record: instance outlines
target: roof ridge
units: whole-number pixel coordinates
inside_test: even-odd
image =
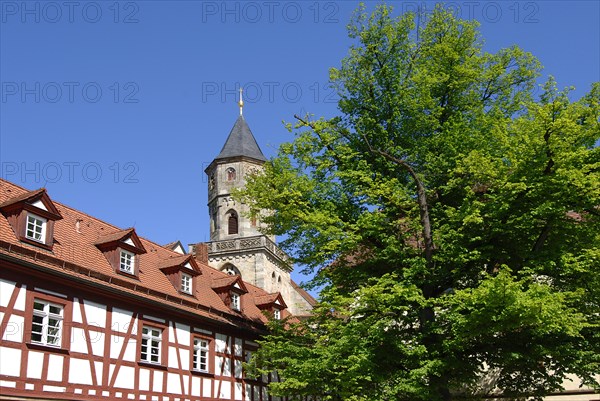
[[[214,160],[224,159],[231,157],[246,157],[265,162],[267,160],[253,134],[244,117],[241,114],[236,120],[219,154]]]

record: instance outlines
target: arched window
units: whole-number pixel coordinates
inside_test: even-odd
[[[238,268],[237,270],[237,267],[230,263],[226,263],[221,269],[221,271],[229,275],[238,275],[242,276]]]
[[[226,169],[226,180],[229,181],[235,181],[236,177],[236,171],[234,168],[230,167]]]
[[[228,221],[228,234],[230,235],[234,234],[238,234],[238,216],[236,212],[232,211],[227,213],[229,214]]]

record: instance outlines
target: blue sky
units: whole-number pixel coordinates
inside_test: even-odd
[[[331,116],[336,114],[335,94],[327,86],[328,68],[339,65],[351,42],[347,38],[346,25],[358,2],[346,1],[1,1],[0,6],[0,176],[31,190],[45,186],[53,199],[124,228],[134,226],[140,235],[161,244],[179,240],[185,245],[208,240],[207,185],[203,170],[219,152],[238,114],[236,103],[237,87],[246,89],[244,114],[266,157],[273,156],[279,143],[293,139],[281,123],[292,120],[295,113]],[[544,75],[555,75],[560,87],[575,85],[574,98],[580,98],[600,76],[600,1],[455,1],[447,4],[464,18],[479,20],[487,52],[516,44],[537,56],[545,67]],[[415,10],[417,6],[432,10],[434,2],[395,1],[396,12]],[[369,9],[377,3],[367,2]]]

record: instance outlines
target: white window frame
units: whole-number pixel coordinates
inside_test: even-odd
[[[194,338],[193,359],[193,370],[201,372],[209,372],[209,340],[201,338]]]
[[[140,360],[144,362],[155,364],[161,364],[162,342],[162,329],[156,327],[143,325],[142,328],[142,337],[140,351]]]
[[[274,308],[273,311],[273,318],[276,320],[280,320],[281,318],[281,310],[278,308]]]
[[[121,249],[119,256],[119,271],[129,274],[134,275],[135,273],[135,254],[126,250]]]
[[[46,242],[46,233],[47,219],[34,214],[28,213],[26,219],[25,236],[26,238],[37,242],[44,243]],[[33,224],[33,228],[30,230],[30,223]],[[37,229],[37,228],[39,228],[39,233]],[[36,237],[39,235],[39,238]]]
[[[236,311],[240,311],[241,309],[241,298],[240,294],[237,293],[232,291],[230,295],[231,299],[231,309],[235,310]]]
[[[191,275],[182,272],[181,275],[181,291],[184,293],[188,294],[192,294],[193,284],[193,279]]]
[[[62,331],[64,315],[64,305],[58,304],[35,298],[33,306],[32,326],[31,335],[31,342],[33,343],[60,348],[62,345]],[[41,309],[35,307],[41,305]]]

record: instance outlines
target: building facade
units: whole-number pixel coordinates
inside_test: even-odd
[[[257,347],[256,341],[265,331],[268,320],[290,316],[280,293],[270,293],[242,280],[239,275],[229,275],[209,267],[206,259],[162,246],[138,236],[135,230],[119,228],[52,200],[44,189],[31,191],[0,179],[0,399],[71,400],[146,400],[150,401],[219,400],[273,400],[266,393],[266,383],[274,377],[247,378],[242,365]]]

